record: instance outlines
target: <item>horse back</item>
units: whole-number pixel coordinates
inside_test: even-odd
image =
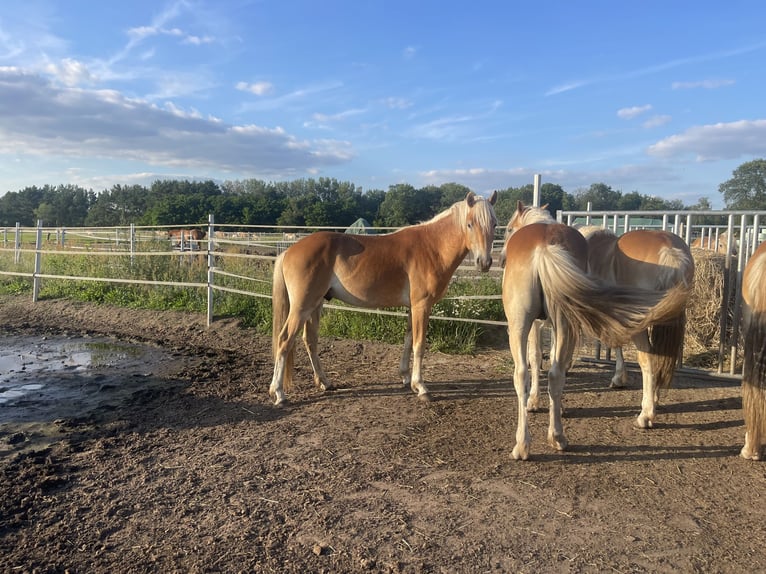
[[[663,289],[683,282],[690,286],[694,276],[694,264],[690,249],[680,237],[673,233],[662,230],[635,230],[626,233],[619,237],[615,254],[615,273],[618,281],[641,285],[654,289]]]
[[[587,242],[580,232],[569,226],[558,223],[533,223],[520,228],[509,237],[506,246],[506,265],[517,263],[524,265],[528,262],[531,252],[538,248],[553,245],[561,246],[569,253],[584,271],[587,267]]]

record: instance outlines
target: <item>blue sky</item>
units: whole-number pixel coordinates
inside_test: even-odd
[[[3,0],[0,10],[0,194],[33,185],[77,184],[98,192],[119,183],[149,185],[156,179],[260,179],[271,181],[326,177],[352,182],[364,189],[384,189],[402,181],[416,187],[457,181],[480,193],[532,183],[534,173],[572,193],[599,181],[625,193],[632,191],[692,203],[705,196],[717,207],[723,206],[718,187],[740,164],[766,155],[766,2],[614,1],[469,2],[369,0],[132,0],[126,3],[76,0]]]

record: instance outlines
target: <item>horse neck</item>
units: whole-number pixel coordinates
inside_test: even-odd
[[[459,221],[461,217],[454,206],[449,212],[421,225],[424,231],[423,239],[432,252],[438,253],[443,265],[454,270],[469,252]]]

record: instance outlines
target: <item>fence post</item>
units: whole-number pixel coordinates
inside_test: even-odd
[[[42,237],[42,220],[37,220],[37,222],[35,256],[33,280],[33,303],[38,300],[40,281],[39,275],[41,270],[41,259]]]
[[[21,234],[20,223],[17,221],[15,231],[14,254],[14,264],[20,264]]]
[[[207,265],[208,269],[207,274],[207,326],[210,327],[213,321],[213,310],[214,306],[213,295],[214,267],[215,263],[214,250],[214,214],[210,213],[208,217],[208,231],[207,254]]]

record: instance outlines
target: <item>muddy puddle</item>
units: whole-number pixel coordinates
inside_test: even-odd
[[[111,412],[117,409],[135,393],[165,384],[159,372],[176,361],[162,349],[103,338],[0,337],[0,453],[39,445],[56,436],[60,426],[70,419]]]

